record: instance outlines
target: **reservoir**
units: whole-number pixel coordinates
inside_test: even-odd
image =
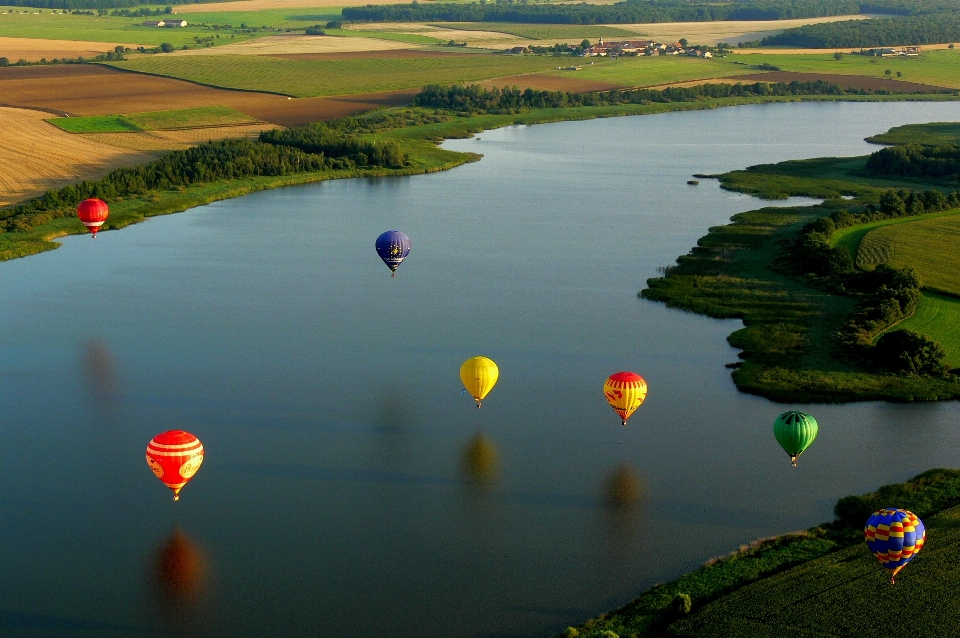
[[[830,519],[835,501],[933,468],[960,466],[957,403],[807,405],[820,423],[820,436],[793,469],[771,433],[774,417],[793,407],[737,392],[724,365],[738,359],[724,338],[741,323],[708,319],[637,298],[639,289],[712,227],[765,202],[719,189],[714,179],[687,186],[692,173],[716,173],[779,160],[869,154],[864,137],[911,122],[960,121],[960,103],[810,103],[764,105],[499,129],[445,147],[484,154],[484,160],[441,173],[403,178],[342,180],[281,189],[212,204],[113,232],[64,238],[56,251],[0,264],[0,634],[7,636],[205,636],[238,638],[324,636],[544,637],[626,602],[656,582],[666,581],[757,538],[802,529]],[[176,503],[144,462],[150,438],[169,429],[187,429],[203,441],[206,461]],[[600,392],[606,376],[622,369],[641,373],[651,387],[646,401],[624,428]],[[480,409],[462,391],[458,366],[476,354],[496,360],[501,378]],[[393,280],[373,249],[377,235],[395,227],[410,236],[413,249]],[[637,499],[611,505],[609,484],[626,476]]]

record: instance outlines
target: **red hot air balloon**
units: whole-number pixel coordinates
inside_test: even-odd
[[[204,458],[204,452],[202,444],[193,434],[180,430],[171,430],[158,435],[151,440],[146,449],[146,462],[155,475],[174,492],[174,501],[179,500],[179,493],[182,488],[194,475],[198,470]]]
[[[82,201],[79,205],[77,211],[80,220],[91,232],[94,239],[99,229],[107,219],[109,214],[108,205],[102,200],[94,198]]]

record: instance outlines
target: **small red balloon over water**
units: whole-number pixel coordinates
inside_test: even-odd
[[[146,462],[155,475],[174,492],[174,501],[179,500],[179,493],[182,488],[197,472],[204,458],[204,449],[198,438],[192,434],[181,430],[171,430],[155,436],[148,445],[146,451]]]
[[[108,205],[102,200],[94,198],[82,201],[78,206],[77,213],[80,220],[91,232],[94,237],[108,217],[109,213]]]

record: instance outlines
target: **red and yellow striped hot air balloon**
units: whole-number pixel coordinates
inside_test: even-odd
[[[107,203],[102,200],[95,198],[83,200],[79,205],[77,211],[80,220],[91,232],[94,239],[98,231],[108,217],[109,211]]]
[[[638,374],[627,371],[622,371],[609,376],[604,385],[603,391],[608,402],[616,413],[621,417],[622,423],[625,426],[628,419],[644,400],[648,389],[645,380]]]
[[[204,449],[198,438],[192,434],[181,430],[171,430],[155,436],[149,443],[146,450],[146,460],[149,467],[157,477],[173,491],[175,501],[179,499],[179,492],[196,473],[203,461],[204,455]]]

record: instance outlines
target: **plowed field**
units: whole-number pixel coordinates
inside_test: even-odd
[[[78,180],[96,178],[119,166],[136,164],[150,160],[155,155],[108,145],[84,136],[71,134],[61,130],[45,121],[50,115],[44,112],[0,107],[0,160],[0,206],[8,205]]]
[[[227,106],[257,119],[283,126],[291,126],[358,113],[380,107],[406,103],[416,90],[337,97],[294,99],[272,94],[219,89],[170,78],[127,72],[100,65],[58,65],[37,67],[9,67],[0,69],[0,101],[6,106],[48,109],[52,112],[79,115],[107,115],[217,105]]]

